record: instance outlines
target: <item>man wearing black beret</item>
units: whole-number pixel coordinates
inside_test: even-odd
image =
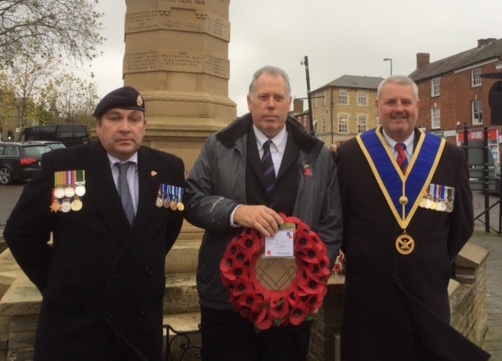
[[[179,234],[183,219],[184,164],[180,158],[141,145],[146,130],[145,101],[139,92],[131,87],[123,87],[113,91],[104,97],[95,109],[98,142],[50,152],[42,157],[42,171],[25,186],[23,192],[6,225],[4,237],[13,255],[25,273],[41,292],[43,297],[35,344],[35,361],[114,361],[135,360],[162,361],[162,330],[165,257]]]

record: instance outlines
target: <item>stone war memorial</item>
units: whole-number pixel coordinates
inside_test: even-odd
[[[173,153],[183,158],[188,174],[206,138],[214,132],[220,130],[236,118],[236,104],[227,96],[231,65],[228,56],[231,29],[229,19],[230,0],[126,0],[127,9],[125,17],[125,52],[122,65],[124,84],[136,87],[145,97],[148,126],[144,145]],[[200,360],[199,307],[195,279],[198,251],[203,231],[184,222],[181,234],[166,259],[166,290],[164,298],[165,360]],[[0,256],[0,361],[27,361],[33,359],[34,338],[41,301],[40,293],[19,268],[7,249]],[[485,267],[487,251],[469,244],[457,258],[457,280],[451,280],[449,289],[452,308],[452,324],[479,345],[486,330],[486,276]],[[339,360],[339,334],[342,305],[344,277],[332,276],[329,281],[328,292],[323,305],[314,322],[309,355],[309,361],[322,361]]]

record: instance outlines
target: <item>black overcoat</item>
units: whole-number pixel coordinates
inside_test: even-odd
[[[138,169],[139,191],[137,215],[133,227],[129,226],[112,175],[107,155],[101,144],[97,143],[49,152],[42,159],[43,167],[39,175],[27,184],[7,223],[4,234],[6,242],[23,270],[43,294],[43,301],[37,333],[35,360],[84,360],[101,361],[120,360],[141,360],[162,361],[162,339],[163,297],[165,289],[165,256],[178,236],[183,221],[182,212],[155,206],[160,183],[184,187],[184,165],[181,158],[145,147],[138,149]],[[50,212],[51,196],[54,185],[54,172],[85,169],[86,193],[81,199],[83,206],[80,211]],[[53,244],[48,243],[53,234]]]
[[[473,217],[472,194],[469,186],[467,167],[463,150],[452,144],[447,144],[430,183],[456,188],[453,212],[439,211],[419,207],[406,230],[415,241],[416,248],[410,255],[403,255],[397,252],[395,245],[397,237],[403,233],[382,192],[358,143],[355,138],[341,144],[338,151],[336,161],[339,173],[344,225],[344,237],[343,246],[347,261],[346,284],[342,328],[342,359],[348,361],[392,361],[413,360],[420,361],[433,360],[470,361],[487,359],[485,354],[449,326],[450,312],[447,288],[451,274],[452,262],[473,232]],[[415,131],[415,141],[421,132]]]

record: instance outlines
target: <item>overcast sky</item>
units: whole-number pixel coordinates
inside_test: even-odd
[[[502,2],[498,0],[421,0],[368,0],[352,1],[317,0],[230,0],[231,41],[229,47],[230,71],[229,96],[237,105],[237,115],[244,115],[247,111],[246,94],[253,72],[264,65],[274,65],[283,68],[290,76],[293,97],[307,97],[305,67],[299,63],[308,55],[311,91],[344,75],[373,76],[387,77],[390,72],[390,63],[382,58],[392,58],[393,74],[409,74],[416,69],[416,54],[420,52],[429,53],[431,62],[477,47],[478,38],[502,38]],[[106,42],[102,48],[103,56],[92,64],[99,97],[104,96],[107,92],[123,85],[122,74],[122,61],[124,53],[124,24],[126,8],[124,0],[100,0],[98,10],[104,13],[103,22]]]

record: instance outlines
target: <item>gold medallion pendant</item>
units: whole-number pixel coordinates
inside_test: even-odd
[[[407,234],[401,234],[396,240],[396,244],[395,242],[396,249],[400,254],[404,255],[408,255],[412,253],[415,247],[415,242],[412,237]]]

